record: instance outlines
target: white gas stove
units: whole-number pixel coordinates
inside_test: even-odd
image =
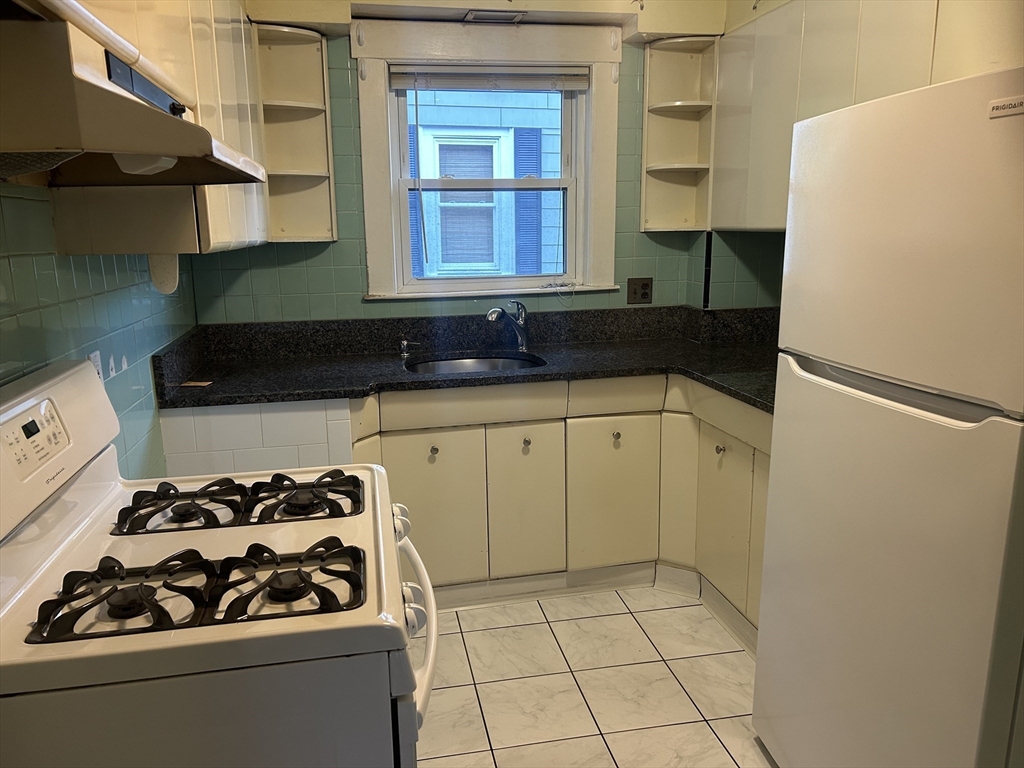
[[[410,541],[404,508],[391,502],[383,468],[364,465],[127,482],[119,478],[113,440],[119,424],[93,368],[87,363],[52,366],[0,390],[0,761],[3,765],[415,765],[415,737],[428,701],[436,654],[437,620],[430,580]],[[407,649],[411,634],[426,626],[427,650],[423,667],[414,671]],[[399,551],[407,556],[419,583],[401,582]],[[118,716],[109,728],[100,714]]]

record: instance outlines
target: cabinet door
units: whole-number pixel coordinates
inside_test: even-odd
[[[804,0],[794,0],[755,21],[755,34],[750,129],[750,166],[747,193],[745,229],[762,230],[780,230],[786,228],[792,136],[797,104]]]
[[[570,419],[566,420],[567,516],[567,557],[569,570],[656,560],[658,551],[660,413]]]
[[[698,487],[698,508],[696,554],[697,569],[742,612],[746,610],[747,581],[750,535],[753,460],[754,448],[705,422],[701,422],[699,432]]]
[[[770,456],[758,450],[754,450],[754,459],[750,535],[750,549],[748,575],[747,601],[745,615],[756,627],[759,622],[759,613],[767,508],[767,500],[770,465]]]
[[[810,2],[805,5],[803,39],[799,83],[799,95],[796,120],[802,120],[852,105],[857,61],[857,45],[861,0],[829,0],[829,2]]]
[[[412,527],[411,537],[421,555],[434,583],[439,585],[482,580],[488,577],[485,445],[484,427],[479,426],[417,431],[386,433],[381,438],[382,465],[387,469],[392,500],[408,506]]]
[[[699,420],[691,414],[663,413],[662,418],[661,451],[661,482],[659,559],[690,567],[695,567],[695,546],[697,527],[697,509]]]
[[[937,7],[937,0],[888,0],[884,2],[861,2],[856,79],[855,104],[926,86],[930,83]]]
[[[170,84],[176,89],[174,95],[189,105],[197,103],[196,69],[194,57],[190,17],[190,3],[181,1],[171,2],[164,0],[136,0],[139,47],[140,53],[165,75]]]
[[[554,421],[517,423],[486,426],[487,474],[487,499],[489,534],[490,577],[494,578],[563,571],[566,563],[565,480],[565,421]]]

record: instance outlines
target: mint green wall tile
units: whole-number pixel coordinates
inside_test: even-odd
[[[285,295],[281,297],[282,320],[310,320],[309,305],[309,295]]]
[[[255,316],[253,298],[249,296],[226,296],[224,299],[225,317],[227,323],[236,323],[255,322]]]
[[[306,271],[304,267],[280,267],[278,271],[282,295],[306,295],[308,291],[306,279]]]
[[[283,320],[282,303],[282,297],[278,295],[273,296],[254,296],[253,299],[255,315],[256,322],[275,322]]]
[[[734,283],[712,283],[710,289],[709,308],[714,309],[728,309],[733,307]]]
[[[714,255],[712,259],[711,280],[712,284],[719,283],[731,283],[735,282],[736,270],[736,258],[731,256],[715,258]]]
[[[324,294],[309,295],[309,305],[310,319],[315,320],[322,320],[337,319],[336,296],[332,293],[326,293]]]
[[[249,273],[253,295],[280,295],[281,291],[278,269],[275,265],[274,267],[259,267],[251,269]]]
[[[333,294],[335,291],[335,283],[334,278],[335,268],[329,266],[325,267],[308,267],[306,271],[307,289],[310,294],[323,294],[328,293]]]
[[[756,282],[735,282],[734,293],[733,308],[751,308],[757,306],[757,302],[758,286]]]

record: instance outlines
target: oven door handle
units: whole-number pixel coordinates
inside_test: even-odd
[[[432,585],[428,574],[420,556],[407,536],[398,542],[399,550],[405,554],[415,573],[415,577],[422,589],[427,616],[426,625],[426,646],[423,664],[414,672],[416,684],[415,698],[418,721],[418,727],[422,727],[423,722],[428,706],[436,668],[438,639],[438,618]]]

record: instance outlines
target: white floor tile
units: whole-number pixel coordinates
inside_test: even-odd
[[[461,630],[456,613],[453,611],[448,612],[438,612],[438,627],[440,635],[459,633]],[[427,629],[423,627],[416,633],[415,637],[424,637]]]
[[[552,623],[552,628],[572,670],[578,670],[660,660],[659,654],[630,614],[619,615],[578,619]]]
[[[561,674],[482,684],[477,686],[492,745],[495,749],[596,734],[598,730],[572,675]]]
[[[669,666],[698,707],[705,718],[709,719],[751,714],[752,705],[755,663],[746,653],[741,652],[681,659],[669,662]]]
[[[435,670],[433,689],[470,685],[474,682],[461,634],[448,634],[439,636],[438,643],[437,664]],[[425,638],[414,638],[411,643],[410,650],[415,667],[422,663],[425,651],[426,642]]]
[[[537,623],[544,623],[545,619],[536,601],[532,601],[491,607],[457,611],[463,632]]]
[[[730,651],[742,650],[742,648],[703,606],[686,607],[638,613],[634,616],[666,659],[678,658]]]
[[[705,722],[694,723],[611,734],[605,737],[619,768],[722,768],[735,768],[731,758]]]
[[[638,612],[701,604],[699,599],[651,587],[644,587],[617,591],[619,595],[631,611]]]
[[[419,758],[426,758],[460,754],[490,749],[474,685],[434,691],[431,696],[429,707],[420,730],[417,752]]]
[[[626,613],[628,609],[615,591],[599,593],[569,596],[549,599],[539,601],[548,621],[554,621]]]
[[[417,768],[494,768],[494,761],[491,751],[473,753],[428,759],[417,759]]]
[[[577,672],[575,676],[601,731],[605,733],[697,721],[701,719],[700,714],[664,662],[614,667]]]
[[[533,624],[465,633],[464,637],[475,681],[479,683],[541,675],[568,671],[568,667],[548,624]]]
[[[713,721],[710,724],[734,759],[740,768],[771,768],[772,764],[762,748],[755,739],[756,735],[751,724],[751,716],[744,716]]]
[[[503,749],[495,751],[495,758],[498,768],[615,768],[615,764],[601,736],[586,737]]]

